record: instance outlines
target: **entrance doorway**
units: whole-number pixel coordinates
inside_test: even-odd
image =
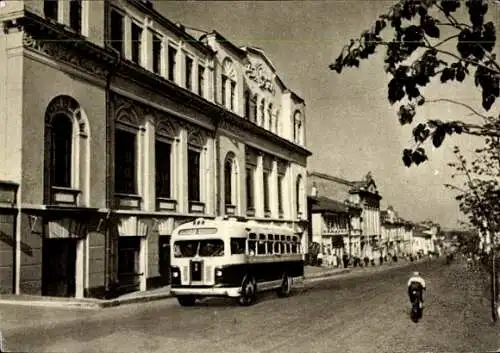
[[[118,270],[119,292],[124,293],[138,291],[140,286],[140,276],[144,274],[139,273],[140,266],[139,262],[140,248],[140,242],[141,238],[137,236],[124,237],[119,237],[118,246]]]
[[[42,246],[42,295],[62,297],[71,297],[75,296],[76,290],[76,269],[77,239],[50,239],[44,238]]]
[[[159,236],[158,242],[159,256],[159,261],[158,265],[160,276],[160,285],[165,286],[170,284],[170,257],[171,249],[170,240],[170,236]]]

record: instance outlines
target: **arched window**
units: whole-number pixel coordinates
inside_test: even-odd
[[[68,96],[58,96],[49,103],[45,115],[45,145],[44,168],[44,202],[48,204],[57,204],[86,205],[89,201],[89,152],[89,137],[88,122],[77,101]]]

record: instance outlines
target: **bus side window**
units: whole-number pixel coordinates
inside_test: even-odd
[[[298,252],[297,241],[297,237],[294,236],[292,241],[292,253],[297,254]]]
[[[267,247],[267,254],[272,254],[274,253],[273,249],[274,250],[273,246],[274,240],[274,235],[270,234],[268,234]]]
[[[252,256],[256,254],[256,249],[257,245],[256,234],[252,233],[250,235],[249,233],[248,246],[248,255]]]
[[[244,254],[245,252],[245,238],[231,238],[230,242],[231,248],[231,255]]]
[[[287,253],[285,243],[286,239],[284,235],[281,235],[280,238],[281,238],[280,245],[281,254],[285,254]]]
[[[260,255],[265,255],[266,253],[266,238],[265,234],[260,234],[257,248],[257,254]]]
[[[280,248],[280,244],[279,235],[276,235],[274,243],[274,254],[279,254],[281,253]]]

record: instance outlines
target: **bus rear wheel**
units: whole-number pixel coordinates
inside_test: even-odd
[[[277,289],[277,295],[280,297],[287,297],[291,294],[292,284],[292,279],[288,274],[284,274],[280,288]]]
[[[245,278],[242,283],[240,296],[238,298],[238,303],[242,306],[249,306],[253,304],[254,304],[256,296],[256,282],[254,278],[252,277],[245,277]]]
[[[179,296],[177,297],[178,303],[182,306],[192,306],[194,305],[196,301],[196,297],[195,296],[187,295],[185,296]]]

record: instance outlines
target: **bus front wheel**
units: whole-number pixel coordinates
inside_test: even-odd
[[[192,306],[195,304],[196,298],[195,296],[188,295],[186,296],[178,296],[177,299],[180,305],[183,306]]]
[[[256,295],[256,282],[254,278],[252,277],[245,277],[245,278],[242,283],[241,292],[239,297],[238,298],[238,303],[243,306],[248,306],[252,305],[255,301]]]
[[[280,288],[278,288],[277,293],[279,297],[286,297],[290,295],[291,293],[292,283],[292,279],[288,274],[284,274]]]

